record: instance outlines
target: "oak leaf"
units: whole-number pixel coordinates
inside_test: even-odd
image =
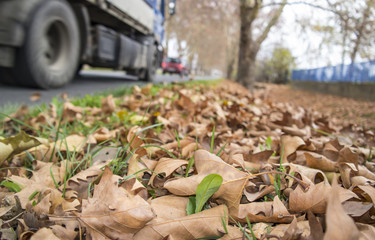
[[[227,219],[226,219],[228,208],[224,205],[219,205],[219,206],[194,214],[187,216],[171,220],[166,220],[154,221],[147,225],[137,233],[135,234],[134,239],[135,240],[153,239],[154,240],[163,239],[169,236],[179,240],[187,240],[200,238],[205,237],[216,237],[223,236],[225,232],[223,224],[227,225]]]
[[[315,185],[310,186],[310,188],[306,192],[298,185],[295,190],[290,193],[289,202],[289,207],[291,211],[306,211],[310,210],[314,213],[325,213],[326,208],[327,204],[327,198],[332,189],[331,185],[328,185],[323,182]],[[352,198],[358,197],[352,191],[342,188],[338,188],[337,192],[340,203]]]
[[[152,220],[155,216],[149,203],[146,202],[143,198],[138,195],[132,195],[124,188],[118,186],[119,176],[113,175],[110,169],[106,167],[99,183],[99,184],[94,187],[94,192],[93,197],[82,201],[82,213],[78,215],[80,221],[84,224],[92,238],[99,239],[111,238],[114,239],[129,239],[139,230],[144,227],[146,223]]]
[[[346,214],[341,204],[340,193],[340,188],[335,177],[331,191],[327,194],[329,195],[326,213],[326,219],[327,229],[324,235],[324,240],[338,239],[347,240],[358,240],[360,233],[353,220],[353,219]]]
[[[223,179],[223,183],[217,192],[213,196],[214,199],[219,198],[223,199],[226,203],[230,211],[238,211],[239,204],[242,196],[245,185],[248,180],[248,174],[239,170],[228,164],[215,155],[203,150],[197,150],[194,155],[195,163],[195,167],[198,173],[199,174],[186,178],[169,179],[164,185],[167,190],[176,195],[183,196],[189,196],[195,194],[198,184],[208,175],[213,173],[221,175]]]
[[[240,204],[238,214],[230,214],[234,219],[241,222],[246,223],[248,217],[250,222],[259,222],[282,223],[292,223],[294,216],[289,213],[287,209],[276,195],[273,202],[256,202],[245,204]]]
[[[101,99],[102,110],[104,113],[111,114],[115,111],[115,103],[112,95],[110,95],[106,97]]]
[[[16,154],[20,153],[33,147],[43,144],[47,144],[49,140],[45,139],[31,136],[22,131],[17,135],[12,137],[11,137],[3,139],[0,139],[0,166],[7,160],[8,160],[13,156]]]
[[[295,153],[298,148],[306,144],[305,143],[301,138],[297,136],[283,135],[280,141],[281,151],[283,151],[282,162],[282,163],[286,163],[288,162],[288,158],[291,154]]]
[[[161,158],[156,165],[152,175],[149,182],[150,182],[151,186],[154,186],[154,179],[159,177],[156,175],[158,174],[164,173],[166,178],[167,177],[168,177],[179,168],[188,164],[188,161],[184,160],[169,158]]]

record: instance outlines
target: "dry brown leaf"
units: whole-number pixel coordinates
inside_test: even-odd
[[[17,227],[17,239],[30,239],[35,231],[44,227],[51,228],[55,236],[62,239],[75,239],[79,230],[80,237],[91,239],[132,239],[136,233],[138,239],[194,239],[198,237],[209,238],[211,232],[226,239],[245,239],[243,232],[236,226],[227,226],[229,233],[225,234],[222,218],[228,216],[239,219],[247,234],[252,235],[246,223],[246,216],[252,223],[252,227],[257,239],[292,239],[321,240],[328,224],[327,234],[333,232],[331,227],[346,228],[339,220],[325,221],[328,197],[336,189],[335,205],[342,208],[338,213],[345,215],[344,210],[355,222],[360,234],[359,239],[374,239],[375,159],[374,155],[375,133],[361,126],[351,125],[339,125],[331,118],[332,112],[319,113],[310,109],[312,101],[304,108],[281,102],[268,102],[266,89],[257,89],[253,95],[240,86],[226,80],[219,87],[204,87],[196,85],[192,88],[180,83],[150,95],[151,84],[142,88],[134,87],[133,94],[116,99],[111,96],[102,99],[102,107],[78,107],[66,101],[63,107],[63,123],[69,129],[79,120],[88,128],[94,127],[99,120],[108,128],[101,128],[92,135],[84,136],[80,133],[72,133],[65,141],[59,133],[59,142],[9,154],[17,144],[7,146],[1,178],[15,182],[22,190],[17,193],[7,193],[9,198],[0,193],[0,208],[3,221],[2,239],[9,231],[8,226]],[[224,177],[223,185],[209,200],[207,204],[211,209],[186,217],[186,207],[190,199],[176,195],[194,195],[197,186],[205,176],[212,173],[220,174]],[[20,125],[20,129],[35,135],[37,130],[45,132],[45,126],[59,126],[59,119],[56,106],[52,104],[49,109],[32,118],[25,106],[11,117],[24,122],[33,128]],[[261,172],[279,170],[280,158],[287,173],[294,176],[280,174],[282,201],[278,199],[274,185],[275,175]],[[16,135],[15,120],[7,117],[4,121],[2,132],[7,135]],[[127,115],[130,124],[143,124],[126,130],[122,122],[113,122],[111,117],[115,112],[122,121]],[[111,165],[122,177],[105,173],[101,182],[102,167],[115,158]],[[193,157],[196,163],[189,170],[190,177],[184,178],[187,160]],[[143,130],[144,123],[155,124],[159,122],[164,123],[163,128]],[[329,185],[338,171],[343,188]],[[214,126],[215,130],[213,153],[221,152],[219,157],[200,149],[210,150]],[[32,172],[21,168],[30,160],[30,153],[34,159]],[[183,159],[170,159],[167,152],[147,144],[164,148]],[[211,218],[211,213],[218,208],[224,208],[223,213]],[[310,186],[309,190],[303,189],[296,178]],[[270,150],[262,151],[264,147],[269,148],[269,136],[272,140]],[[368,103],[362,102],[357,108],[365,108]],[[354,119],[355,114],[349,112],[347,119]],[[338,137],[324,136],[320,130]],[[3,186],[2,191],[14,190],[10,182],[9,190]],[[93,190],[88,186],[101,181]],[[88,144],[102,143],[93,149]],[[21,217],[16,217],[23,211],[21,205],[26,209]],[[76,174],[66,181],[66,175]],[[19,204],[14,204],[14,199],[21,199]],[[115,102],[120,104],[121,109],[116,109]],[[51,139],[57,138],[53,130]],[[176,142],[176,133],[181,140]],[[274,202],[263,202],[272,198]],[[273,232],[267,236],[271,227]],[[158,178],[152,171],[159,173]],[[307,212],[309,222],[305,220]],[[87,199],[93,193],[94,197]]]
[[[194,157],[195,161],[194,163],[198,174],[187,178],[170,179],[163,185],[167,190],[176,195],[183,196],[187,196],[194,195],[197,187],[204,177],[212,173],[220,174],[223,178],[223,182],[220,188],[213,196],[213,198],[220,198],[224,200],[229,208],[230,212],[234,211],[234,212],[238,211],[239,202],[240,202],[247,179],[249,175],[241,171],[226,163],[221,159],[215,155],[203,150],[196,150]]]
[[[36,93],[32,93],[30,96],[30,101],[34,102],[40,100],[41,96],[41,93],[35,92]]]
[[[360,223],[356,223],[356,225],[359,231],[360,231],[360,235],[358,239],[361,240],[370,240],[374,239],[375,233],[375,227],[371,225]]]
[[[335,140],[330,141],[324,145],[323,151],[322,154],[329,159],[336,162],[338,160],[339,156],[339,152],[343,147],[339,142],[337,138],[333,139]]]
[[[152,175],[149,182],[152,185],[150,186],[154,186],[154,181],[155,177],[158,178],[158,174],[164,173],[163,177],[167,178],[179,168],[188,164],[188,162],[187,160],[183,160],[170,158],[161,158],[156,165]]]
[[[52,149],[55,147],[61,151],[68,152],[66,151],[73,152],[81,152],[85,146],[85,145],[89,143],[93,144],[97,142],[90,142],[91,139],[87,138],[88,137],[81,136],[74,134],[75,135],[70,135],[63,139],[59,140],[54,143],[50,143],[50,149]]]
[[[352,218],[349,217],[345,212],[341,204],[341,199],[339,198],[340,192],[340,188],[337,183],[337,179],[334,179],[332,189],[329,193],[329,195],[326,213],[326,221],[327,229],[324,235],[324,240],[338,239],[347,240],[356,240],[359,238],[360,234]]]
[[[357,153],[354,153],[349,147],[345,147],[340,150],[338,158],[338,162],[353,163],[358,169],[358,162],[359,158]]]
[[[132,195],[138,195],[144,199],[146,201],[147,201],[149,196],[148,195],[146,187],[140,183],[136,177],[132,177],[125,180],[122,180],[119,186],[124,188],[125,189]]]
[[[323,171],[332,172],[338,172],[339,168],[337,162],[334,162],[328,159],[324,156],[316,153],[311,152],[307,152],[304,154],[306,158],[306,165],[311,168],[319,169]]]
[[[371,203],[362,202],[354,201],[346,201],[342,204],[344,210],[349,216],[354,217],[360,217],[370,210],[374,205]]]
[[[195,105],[188,96],[187,96],[181,92],[179,92],[180,97],[178,101],[176,101],[177,105],[184,109],[189,115],[193,115],[195,111]]]
[[[66,191],[72,191],[76,192],[74,194],[76,198],[83,199],[87,199],[88,195],[88,187],[94,180],[98,178],[101,173],[103,172],[102,169],[105,165],[105,163],[101,164],[97,164],[92,166],[87,169],[80,172],[67,180],[66,185]]]
[[[343,185],[344,185],[345,188],[349,188],[352,184],[352,177],[354,177],[358,172],[358,170],[356,166],[352,163],[343,163],[339,164],[340,177]]]
[[[140,147],[144,144],[144,141],[138,136],[138,132],[142,129],[136,125],[129,130],[129,132],[127,136],[127,140],[129,144],[132,151],[136,151],[134,152],[140,157],[147,155],[147,153],[145,149]]]
[[[322,182],[323,182],[326,184],[328,184],[329,183],[327,178],[323,171],[320,170],[307,167],[296,164],[291,163],[283,166],[289,167],[289,174],[295,174],[297,173],[304,176],[309,179],[312,183],[316,184]],[[293,184],[294,180],[292,178],[289,182],[289,186],[291,186]]]
[[[372,201],[372,202],[375,206],[375,188],[371,186],[356,186],[359,188],[363,191],[369,196]]]
[[[295,212],[302,211],[304,212],[309,210],[315,213],[325,213],[329,193],[332,191],[332,187],[329,185],[327,185],[323,182],[315,185],[310,186],[310,188],[306,192],[298,185],[296,189],[290,193],[289,202],[289,206],[290,210]],[[352,198],[358,197],[352,192],[342,188],[338,188],[337,192],[340,203]]]
[[[146,170],[147,168],[147,166],[139,159],[138,154],[135,153],[131,155],[131,156],[128,160],[128,169],[127,176],[135,175],[136,177],[140,178],[143,176],[144,172],[144,171],[141,170]]]
[[[151,87],[152,89],[153,84],[150,83],[146,85],[141,89],[141,93],[145,95],[149,95],[150,93]]]
[[[242,240],[243,238],[244,233],[237,227],[229,225],[228,227],[227,225],[228,234],[226,234],[221,238],[219,239],[224,240]]]
[[[98,143],[103,142],[110,139],[114,137],[113,133],[112,135],[111,132],[105,127],[103,127],[99,129],[93,134],[93,136]]]
[[[194,151],[198,149],[198,144],[194,142],[195,143],[191,143],[182,148],[181,153],[183,158],[187,159],[191,157],[193,155]]]
[[[286,163],[288,162],[288,158],[291,154],[295,153],[298,148],[304,145],[305,145],[305,143],[300,137],[296,136],[283,135],[282,137],[281,135],[280,146],[281,151],[283,151],[283,154],[282,163]]]
[[[20,133],[15,136],[9,137],[4,139],[0,139],[0,167],[6,160],[10,160],[14,155],[24,152],[24,151],[39,145],[43,144],[45,144],[41,146],[48,145],[48,140],[46,139],[31,136],[22,131]]]
[[[228,210],[225,205],[222,205],[194,214],[180,218],[175,219],[171,220],[152,222],[152,224],[148,224],[142,229],[134,235],[134,240],[139,240],[152,239],[154,240],[163,239],[169,236],[179,240],[187,240],[200,238],[209,236],[214,237],[223,236],[225,232],[224,225],[223,227],[222,218],[227,225],[227,219],[224,218],[228,215]]]
[[[249,202],[252,202],[263,197],[268,194],[274,191],[275,189],[275,187],[271,185],[265,186],[267,185],[264,185],[259,188],[259,191],[255,192],[250,192],[246,189],[245,188],[244,194]]]
[[[52,225],[54,226],[50,226],[55,236],[56,236],[61,240],[68,240],[75,239],[78,234],[79,233],[73,230],[75,229],[68,229],[59,225]]]
[[[51,229],[46,228],[42,228],[39,230],[31,236],[30,240],[47,240],[45,239],[52,240],[60,240],[60,238],[59,238],[55,235]]]
[[[250,168],[261,169],[264,165],[268,163],[269,158],[271,157],[274,152],[271,150],[265,150],[267,151],[262,151],[257,153],[251,154],[245,154],[244,157],[245,163],[244,163],[246,168]]]
[[[282,223],[291,223],[294,217],[288,211],[284,205],[276,195],[273,202],[256,202],[245,204],[240,204],[238,214],[230,214],[234,219],[241,222],[246,223],[246,216],[250,222],[259,222]]]
[[[113,175],[110,169],[106,167],[99,184],[94,187],[94,192],[93,197],[82,201],[82,212],[79,216],[79,220],[84,224],[92,238],[99,239],[111,238],[114,239],[127,239],[132,237],[134,233],[140,230],[148,222],[152,220],[155,216],[150,205],[141,197],[137,195],[132,195],[124,188],[118,186],[119,176]]]
[[[308,219],[310,231],[310,236],[307,238],[310,240],[320,240],[324,238],[323,228],[317,217],[310,211],[308,211]]]
[[[27,204],[31,201],[29,198],[34,192],[42,193],[46,191],[59,191],[55,187],[54,181],[51,175],[53,175],[55,179],[60,179],[60,168],[52,163],[45,163],[37,161],[37,164],[33,175],[30,179],[23,177],[15,176],[11,176],[10,179],[15,182],[20,186],[22,190],[15,195],[19,198],[22,208],[25,209]]]
[[[375,181],[375,173],[372,172],[364,166],[362,165],[358,165],[358,175],[361,176],[365,177],[371,180]]]
[[[65,102],[63,106],[63,120],[66,122],[72,122],[77,120],[82,119],[82,115],[83,109],[80,107],[75,106],[71,103],[69,102]]]
[[[273,228],[269,235],[279,237],[279,239],[283,240],[296,239],[299,237],[297,231],[298,231],[297,220],[295,217],[292,222],[289,224],[280,224]]]
[[[111,114],[115,111],[115,103],[112,95],[110,95],[106,97],[101,99],[102,110],[104,113]]]
[[[172,195],[166,195],[168,196],[164,196],[156,198],[152,200],[151,201],[151,206],[157,216],[157,222],[160,219],[168,220],[172,220],[180,218],[187,216],[186,212],[186,208],[188,204],[189,200],[187,197],[180,197]]]

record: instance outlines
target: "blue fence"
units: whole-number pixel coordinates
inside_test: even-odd
[[[356,63],[348,65],[340,65],[313,69],[297,70],[293,70],[292,75],[292,80],[297,81],[305,81],[328,82],[351,82],[355,83],[370,82],[375,82],[375,59],[368,62]]]

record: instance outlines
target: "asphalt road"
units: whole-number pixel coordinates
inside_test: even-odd
[[[33,105],[44,103],[49,103],[53,97],[63,94],[67,94],[69,98],[83,96],[87,94],[92,94],[99,91],[133,85],[141,85],[145,83],[139,82],[136,77],[127,75],[123,72],[107,71],[93,71],[85,70],[80,72],[80,76],[63,88],[47,90],[34,89],[11,86],[4,85],[0,83],[0,111],[2,106],[9,105],[18,105],[22,104]],[[157,75],[155,81],[157,83],[167,82],[168,83],[176,81],[189,81],[188,77],[181,77],[177,75]],[[40,99],[36,101],[31,101],[30,98],[35,93],[40,93]],[[208,80],[217,79],[217,77],[194,77],[198,80]]]

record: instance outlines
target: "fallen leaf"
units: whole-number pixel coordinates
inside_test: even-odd
[[[66,240],[75,239],[78,234],[78,233],[73,230],[75,229],[68,229],[62,226],[58,225],[52,225],[54,226],[50,226],[55,236],[56,236],[61,240]]]
[[[300,211],[304,212],[309,210],[315,213],[325,213],[329,194],[332,190],[332,187],[330,185],[326,185],[323,181],[321,183],[311,186],[306,192],[298,185],[295,190],[290,193],[289,200],[289,206],[290,210],[295,212]],[[354,193],[349,190],[344,189],[340,188],[335,192],[337,192],[340,203],[345,201],[351,198],[355,198],[357,197]]]
[[[280,238],[278,239],[285,240],[292,239],[296,239],[298,238],[300,234],[297,233],[298,228],[297,224],[297,220],[295,217],[292,222],[289,224],[280,224],[273,228],[270,234],[272,236],[276,236]]]
[[[88,188],[90,184],[94,182],[102,173],[102,168],[104,168],[105,164],[106,163],[102,164],[97,164],[92,166],[87,169],[82,171],[70,178],[66,181],[65,189],[67,192],[72,191],[74,191],[74,197],[76,198],[83,199],[87,199],[88,197]]]
[[[351,240],[351,239],[355,240],[359,238],[360,234],[352,218],[349,217],[345,212],[341,204],[341,200],[339,197],[340,192],[340,188],[337,183],[337,179],[334,179],[332,189],[329,193],[327,208],[326,212],[326,221],[327,227],[323,240],[339,239],[346,240]]]
[[[20,153],[33,147],[48,143],[47,139],[40,138],[31,136],[22,131],[18,134],[18,135],[0,140],[0,166],[7,160],[8,160],[16,154]]]
[[[161,158],[156,165],[152,175],[149,182],[150,182],[153,187],[154,185],[154,181],[155,177],[158,178],[157,175],[163,173],[164,173],[163,177],[166,178],[167,178],[179,168],[188,164],[188,161],[184,160],[169,158]]]
[[[189,196],[195,194],[197,186],[203,179],[203,178],[212,173],[218,174],[223,177],[223,182],[220,188],[213,196],[213,198],[220,198],[225,201],[230,211],[238,211],[239,204],[243,193],[243,190],[247,181],[248,174],[241,171],[226,163],[221,159],[215,155],[203,150],[197,150],[194,156],[195,162],[194,164],[198,174],[187,178],[170,179],[163,185],[167,190],[176,195],[183,196]]]
[[[245,204],[240,204],[238,214],[236,215],[230,214],[234,219],[241,222],[246,223],[247,220],[246,217],[248,218],[250,222],[259,222],[282,223],[291,223],[294,217],[288,211],[284,205],[276,195],[273,202],[256,202]]]
[[[171,220],[152,222],[152,224],[148,224],[142,229],[136,233],[133,239],[136,240],[152,239],[154,240],[163,239],[169,236],[179,240],[187,240],[200,238],[205,237],[219,237],[224,235],[225,231],[222,220],[223,219],[225,226],[227,223],[227,219],[224,217],[227,216],[228,210],[225,205],[221,205],[216,207],[194,214],[184,217],[178,218]]]
[[[172,220],[180,218],[187,216],[186,212],[186,208],[189,201],[190,200],[186,197],[180,197],[172,195],[166,195],[168,196],[164,196],[156,198],[151,200],[151,206],[155,213],[158,219],[168,220]]]
[[[80,119],[82,118],[82,114],[83,110],[81,107],[74,106],[73,104],[69,102],[65,102],[63,106],[63,121],[66,122],[72,122],[78,119]]]
[[[46,228],[42,228],[39,230],[31,236],[30,240],[43,240],[47,239],[52,240],[60,240],[60,238],[59,238],[55,235],[51,229]]]
[[[87,228],[88,232],[92,238],[99,239],[109,238],[116,239],[127,239],[132,237],[134,233],[135,233],[145,226],[146,223],[152,220],[155,216],[149,203],[147,203],[144,199],[137,195],[132,195],[126,190],[118,186],[118,181],[120,177],[113,175],[110,169],[106,167],[99,183],[99,184],[94,187],[94,192],[93,197],[82,201],[82,212],[79,216],[79,221]]]
[[[144,143],[142,139],[138,135],[141,130],[141,128],[137,126],[135,126],[130,129],[128,134],[127,136],[127,140],[129,144],[132,151],[135,151],[136,155],[137,153],[139,157],[141,157],[148,154],[147,153],[146,150],[143,148],[142,147]]]
[[[296,152],[297,149],[302,146],[306,144],[305,143],[300,137],[296,136],[283,135],[282,137],[281,135],[280,146],[281,151],[283,151],[282,162],[283,163],[287,163],[288,161],[288,157],[295,152]]]
[[[360,233],[359,240],[372,240],[374,238],[375,234],[375,227],[371,225],[367,224],[360,223],[356,223],[356,225]]]
[[[102,111],[105,113],[110,114],[114,112],[115,110],[115,103],[112,95],[108,95],[107,97],[101,99]]]
[[[311,152],[307,152],[304,154],[306,158],[306,164],[308,167],[318,169],[323,171],[332,172],[338,172],[339,168],[337,162],[334,162],[328,159],[324,156],[316,153]]]
[[[228,234],[225,234],[224,236],[219,239],[223,240],[242,240],[244,235],[243,231],[242,231],[237,227],[229,225],[228,227],[227,225]]]
[[[30,96],[30,101],[34,102],[39,100],[41,98],[41,94],[36,92],[34,94],[33,92]]]
[[[318,240],[323,239],[324,235],[323,230],[323,228],[317,217],[310,211],[308,211],[308,219],[310,230],[310,236],[307,238],[313,240]]]
[[[371,208],[375,205],[371,203],[352,201],[347,201],[342,204],[343,206],[343,208],[346,213],[347,214],[352,217],[359,217],[363,215],[371,209]]]

